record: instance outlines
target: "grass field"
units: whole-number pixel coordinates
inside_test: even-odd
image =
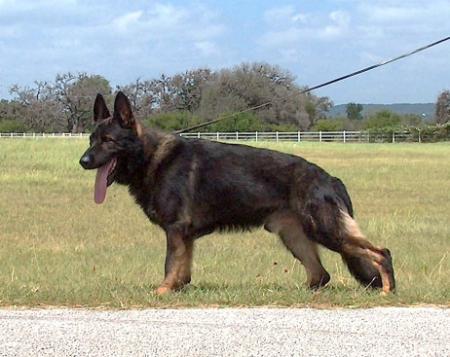
[[[0,143],[0,305],[117,307],[236,306],[260,305],[295,306],[356,306],[433,304],[450,305],[450,144],[340,144],[286,143],[257,145],[300,155],[318,164],[345,182],[353,199],[357,219],[370,241],[390,248],[393,253],[398,289],[397,294],[384,297],[360,287],[348,273],[337,254],[322,250],[323,263],[333,278],[330,285],[316,293],[309,292],[303,284],[305,276],[302,266],[284,249],[276,237],[261,230],[243,234],[214,234],[197,241],[193,269],[193,284],[184,291],[163,297],[155,296],[153,291],[162,279],[166,237],[158,227],[151,225],[129,196],[125,188],[114,185],[109,189],[106,203],[98,207],[93,201],[94,172],[85,172],[77,163],[88,142],[81,139],[10,140],[3,139]]]

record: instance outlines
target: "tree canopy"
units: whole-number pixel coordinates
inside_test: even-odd
[[[138,78],[134,82],[115,88],[125,92],[129,97],[137,117],[141,118],[149,124],[168,130],[175,130],[244,110],[265,103],[270,103],[260,110],[227,119],[208,129],[235,130],[267,130],[283,128],[306,130],[312,127],[317,120],[325,118],[327,110],[333,105],[328,98],[301,93],[302,88],[297,84],[293,75],[287,71],[266,63],[245,63],[231,68],[214,71],[203,68],[190,70],[170,76],[163,74],[159,78],[149,79]],[[101,92],[110,102],[114,92],[108,80],[100,75],[70,72],[57,75],[53,82],[35,82],[33,87],[13,86],[10,91],[13,98],[9,101],[2,101],[0,108],[0,121],[8,120],[18,123],[20,127],[35,131],[67,131],[75,133],[90,130],[92,105],[96,94]]]

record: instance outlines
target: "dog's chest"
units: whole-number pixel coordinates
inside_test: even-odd
[[[152,193],[147,190],[143,190],[142,188],[138,189],[134,188],[133,186],[129,186],[129,191],[131,195],[135,200],[135,201],[141,208],[152,223],[159,224],[160,222],[159,216],[157,211],[152,201]]]

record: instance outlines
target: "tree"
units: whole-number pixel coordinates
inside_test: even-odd
[[[20,111],[21,107],[19,103],[3,99],[0,102],[0,132],[23,132],[27,130],[27,128],[24,122]]]
[[[157,112],[157,80],[141,80],[139,77],[135,82],[124,86],[118,86],[117,89],[123,91],[128,97],[133,108],[133,111],[136,116],[140,118],[147,118],[155,112]]]
[[[449,121],[450,119],[450,91],[448,90],[444,90],[438,97],[436,104],[436,113],[435,115],[437,124],[443,124]]]
[[[364,127],[365,129],[374,130],[395,130],[400,128],[401,124],[401,116],[388,110],[383,110],[371,115],[365,120]]]
[[[44,82],[35,82],[33,87],[19,87],[17,84],[11,87],[10,92],[13,96],[12,102],[18,106],[17,111],[25,124],[30,130],[39,131],[67,131],[75,133],[81,132],[91,125],[92,120],[92,104],[97,93],[101,93],[107,96],[111,93],[111,89],[107,80],[100,76],[96,75],[89,75],[84,73],[74,74],[70,73],[58,74],[54,83]]]
[[[346,107],[346,110],[347,118],[351,120],[362,120],[363,116],[362,117],[363,106],[360,104],[352,103],[348,103]]]
[[[14,96],[14,98],[11,104],[16,106],[16,113],[27,128],[34,131],[41,132],[58,131],[61,129],[60,120],[60,116],[61,108],[56,98],[54,90],[52,86],[46,82],[35,82],[35,87],[33,88],[26,87],[22,88],[17,85],[13,85],[10,90],[10,94]]]
[[[214,77],[210,69],[197,69],[184,72],[184,73],[173,76],[170,81],[174,101],[174,105],[177,110],[186,111],[192,113],[199,109],[202,96],[202,91],[205,83]]]
[[[55,80],[54,89],[57,101],[62,107],[62,112],[66,121],[66,127],[69,132],[76,133],[82,132],[91,125],[92,113],[92,104],[98,92],[108,97],[111,93],[111,88],[108,81],[100,75],[89,75],[84,73],[73,74],[69,72],[64,74],[58,74]]]
[[[301,94],[301,88],[295,83],[295,79],[292,74],[277,67],[264,63],[254,63],[250,64],[242,64],[232,69],[225,69],[218,72],[205,83],[202,92],[202,96],[197,114],[201,117],[208,119],[213,119],[218,117],[223,113],[237,112],[266,103],[270,103],[255,112],[263,122],[270,125],[292,125],[303,130],[310,128],[317,119],[323,116],[323,112],[329,109],[331,102],[326,98],[319,98],[311,94]]]
[[[139,78],[134,82],[117,88],[126,93],[134,109],[135,115],[160,127],[187,126],[241,111],[264,104],[260,109],[252,111],[252,115],[233,116],[240,119],[228,121],[225,126],[231,130],[250,128],[285,128],[305,130],[310,128],[319,120],[324,118],[332,103],[327,97],[318,97],[310,93],[304,94],[301,87],[296,84],[294,76],[281,68],[264,63],[245,63],[230,69],[216,71],[200,68],[169,76],[163,74],[159,78],[146,80]],[[14,97],[12,101],[16,107],[14,113],[30,130],[65,131],[76,133],[89,130],[92,124],[91,118],[92,104],[97,93],[102,93],[108,102],[112,101],[110,83],[103,76],[69,72],[57,75],[54,82],[36,82],[32,88],[26,87],[12,86],[11,93]],[[0,105],[0,119],[7,115]],[[164,119],[171,123],[164,124]]]
[[[142,81],[139,77],[135,82],[118,88],[124,92],[129,98],[135,113],[139,117],[146,118],[152,115],[156,115],[177,111],[193,113],[199,108],[202,95],[203,86],[214,74],[208,69],[196,69],[177,74],[172,77],[167,76],[163,74],[159,79],[147,80]]]
[[[21,123],[19,124],[24,125],[23,118],[21,114],[21,105],[17,101],[11,100],[1,99],[0,102],[0,121],[11,121]]]

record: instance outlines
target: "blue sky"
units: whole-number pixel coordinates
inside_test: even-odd
[[[105,76],[113,85],[129,83],[137,78],[154,78],[162,73],[171,74],[193,68],[206,67],[213,69],[232,66],[242,62],[263,61],[278,65],[294,74],[299,84],[311,86],[395,56],[450,35],[450,0],[367,0],[363,0],[244,1],[159,1],[11,0],[0,0],[0,97],[7,97],[11,84],[31,85],[34,80],[53,80],[57,73],[69,71],[84,71]],[[318,90],[315,94],[328,96],[337,104],[351,102],[369,103],[434,102],[441,91],[450,87],[450,42],[407,59],[340,83]]]

